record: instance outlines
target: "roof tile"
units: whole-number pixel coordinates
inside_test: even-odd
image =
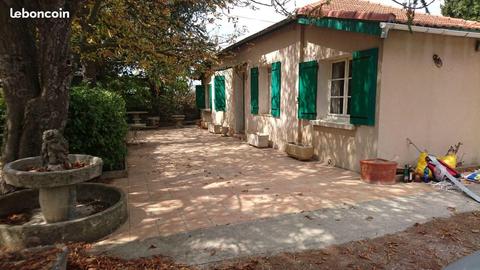
[[[297,9],[297,15],[302,15],[316,17],[326,17],[348,19],[352,19],[389,22],[404,24],[408,23],[406,12],[404,9],[386,6],[379,4],[361,0],[331,0],[330,4],[325,4],[325,0],[318,1]],[[413,25],[430,27],[447,28],[455,28],[469,30],[480,30],[480,22],[442,16],[438,16],[422,13],[417,11],[414,18]]]

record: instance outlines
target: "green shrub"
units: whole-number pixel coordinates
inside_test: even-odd
[[[125,101],[127,111],[147,111],[151,110],[152,106],[152,95],[148,86],[145,79],[140,78],[131,76],[125,76],[123,77],[118,77],[105,79],[101,84],[104,88],[109,90],[109,91],[117,93],[123,97]]]
[[[128,128],[125,118],[125,102],[121,96],[98,87],[93,88],[89,88],[85,86],[72,87],[70,97],[69,118],[65,132],[65,136],[69,142],[70,150],[71,153],[87,154],[101,157],[104,162],[104,170],[114,170],[123,169],[123,162],[126,156],[127,151],[125,141]]]

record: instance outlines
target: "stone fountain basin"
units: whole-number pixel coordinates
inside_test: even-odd
[[[115,187],[102,184],[92,183],[83,183],[77,185],[77,196],[78,200],[98,200],[106,203],[110,206],[104,210],[88,216],[71,220],[54,223],[12,225],[0,224],[0,247],[4,247],[10,250],[17,250],[42,245],[49,245],[57,243],[76,242],[91,242],[107,236],[114,231],[127,220],[127,207],[125,195],[123,191]],[[22,190],[0,197],[0,216],[5,216],[15,213],[39,208],[38,195],[38,190]]]
[[[78,154],[70,154],[69,159],[71,163],[79,162],[87,164],[84,167],[61,171],[35,172],[29,172],[28,169],[34,167],[41,167],[41,161],[40,157],[32,157],[22,159],[6,164],[4,168],[4,174],[6,182],[11,185],[18,187],[33,188],[48,188],[71,185],[87,181],[101,175],[103,163],[102,159],[94,156]]]

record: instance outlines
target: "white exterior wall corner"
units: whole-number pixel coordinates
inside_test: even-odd
[[[297,33],[300,25],[293,23],[285,26],[265,36],[258,38],[244,46],[235,53],[234,57],[229,57],[223,60],[223,66],[228,67],[246,64],[245,70],[245,101],[244,108],[246,121],[245,130],[246,133],[268,133],[274,147],[284,150],[287,141],[296,139],[297,124],[296,109],[296,104],[298,68],[299,43]],[[259,67],[259,98],[263,97],[266,90],[270,91],[266,86],[264,79],[266,75],[266,68],[273,63],[273,62],[281,61],[281,91],[280,118],[275,118],[268,114],[252,115],[250,105],[250,69],[254,67]],[[259,106],[264,106],[268,104],[264,101],[259,99]],[[258,112],[263,112],[261,107]],[[231,93],[236,89],[230,89]]]
[[[476,39],[432,34],[390,30],[388,37],[384,40],[381,78],[382,84],[379,106],[378,155],[384,158],[397,161],[401,165],[408,163],[414,165],[418,156],[417,151],[406,143],[406,138],[410,138],[422,148],[427,148],[432,154],[444,155],[450,146],[460,141],[464,144],[459,154],[466,164],[478,164],[480,156],[480,141],[478,137],[480,129],[478,122],[480,118],[480,75],[480,52],[474,50]],[[442,59],[443,66],[439,69],[432,60],[435,53]]]
[[[235,121],[235,114],[233,109],[232,111],[233,105],[233,69],[229,68],[220,71],[216,71],[212,76],[210,80],[210,84],[212,85],[212,108],[211,112],[212,122],[216,125],[221,125],[225,127],[233,128]],[[217,111],[215,108],[215,87],[214,80],[215,76],[225,76],[225,111]]]

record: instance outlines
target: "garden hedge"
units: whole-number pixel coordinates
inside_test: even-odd
[[[97,156],[102,158],[104,162],[104,171],[123,169],[124,163],[127,151],[125,140],[128,129],[125,117],[125,102],[121,96],[117,94],[98,87],[93,88],[89,88],[85,86],[72,87],[70,95],[69,118],[65,131],[65,137],[69,141],[70,153],[87,154]]]

